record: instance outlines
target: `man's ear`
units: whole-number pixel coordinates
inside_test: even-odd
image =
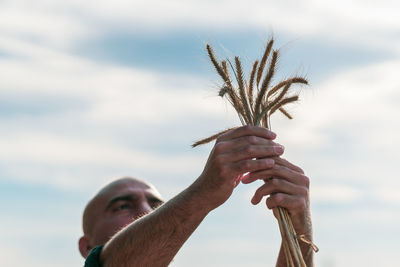
[[[79,240],[79,249],[81,254],[85,259],[88,256],[92,248],[89,244],[89,241],[87,237],[86,236],[82,236]]]

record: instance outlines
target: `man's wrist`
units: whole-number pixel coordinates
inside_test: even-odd
[[[189,186],[184,192],[191,210],[195,211],[198,215],[204,217],[211,211],[217,207],[210,201],[210,197],[208,192],[204,192],[206,191],[199,181],[200,180],[197,180]]]
[[[304,235],[308,237],[306,238],[312,238],[312,226],[311,217],[309,209],[298,215],[291,215],[291,219],[295,230],[298,236],[299,235]]]

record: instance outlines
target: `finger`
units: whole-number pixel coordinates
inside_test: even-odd
[[[257,136],[263,138],[272,140],[276,138],[276,134],[269,130],[265,128],[247,125],[247,126],[240,127],[228,132],[220,136],[217,140],[217,142],[219,141],[223,141],[232,139],[244,136]]]
[[[222,154],[232,152],[236,152],[234,153],[240,152],[245,148],[252,145],[257,146],[257,145],[261,145],[278,146],[279,144],[267,139],[256,136],[243,136],[231,140],[221,141],[217,142],[214,147],[214,153],[218,154]]]
[[[284,147],[280,145],[247,145],[230,152],[224,154],[224,156],[226,156],[229,161],[234,162],[249,159],[264,159],[274,157],[276,157],[283,154],[284,150]]]
[[[220,141],[221,145],[228,147],[232,150],[238,150],[246,146],[251,145],[268,145],[272,146],[275,145],[279,145],[279,144],[269,139],[262,138],[257,136],[242,136],[240,137],[224,141]]]
[[[292,170],[284,166],[278,164],[274,164],[273,168],[268,169],[260,171],[252,172],[247,175],[242,179],[242,183],[247,184],[255,181],[259,179],[267,179],[273,177],[281,178],[287,180],[288,182],[307,187],[308,189],[310,181],[308,177],[303,174],[300,173]]]
[[[252,204],[256,205],[257,204],[261,201],[264,196],[269,195],[276,193],[283,193],[291,195],[299,194],[299,195],[303,193],[301,187],[298,186],[288,182],[282,179],[272,179],[267,181],[264,185],[260,186],[256,191],[252,199],[251,200]]]
[[[229,167],[230,169],[234,170],[236,174],[240,174],[241,175],[248,172],[251,172],[264,170],[272,168],[274,165],[274,160],[272,159],[267,158],[267,159],[247,160],[231,163]]]
[[[272,195],[266,200],[266,204],[269,209],[273,209],[277,207],[282,207],[287,209],[291,215],[295,215],[292,213],[302,212],[307,209],[307,202],[306,198],[297,197],[295,196],[283,193],[277,193]]]
[[[293,170],[302,174],[304,174],[304,171],[299,167],[293,164],[287,160],[283,158],[279,157],[273,159],[275,160],[277,164],[281,165]]]

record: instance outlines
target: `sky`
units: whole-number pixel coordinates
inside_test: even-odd
[[[2,267],[84,266],[76,243],[82,234],[81,217],[84,206],[100,187],[115,178],[126,175],[140,177],[153,183],[168,200],[191,184],[201,173],[213,144],[194,149],[190,145],[196,140],[240,123],[229,103],[216,96],[221,83],[208,60],[204,44],[211,43],[219,58],[241,57],[247,70],[262,54],[267,40],[273,36],[281,53],[276,80],[298,74],[308,77],[311,86],[301,88],[300,103],[289,107],[295,118],[290,121],[278,115],[272,119],[272,128],[278,135],[278,142],[286,147],[284,157],[303,168],[312,181],[310,191],[315,243],[321,248],[316,255],[316,266],[396,266],[400,220],[399,169],[398,164],[400,145],[400,21],[398,1],[287,1],[221,1],[134,0],[98,1],[0,0],[0,222],[0,246]],[[178,254],[171,266],[273,266],[280,243],[278,226],[271,212],[262,203],[256,207],[250,204],[251,196],[260,184],[239,185],[228,202],[209,214]]]

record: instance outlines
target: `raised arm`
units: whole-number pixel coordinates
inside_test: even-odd
[[[253,197],[251,202],[256,205],[262,200],[263,196],[269,196],[266,200],[266,206],[270,209],[280,206],[288,210],[297,234],[302,235],[308,240],[312,242],[313,238],[310,210],[309,191],[309,178],[305,176],[303,170],[284,159],[280,158],[274,158],[275,164],[272,169],[251,173],[242,180],[243,183],[250,183],[258,179],[263,179],[266,183],[258,188]],[[304,260],[308,267],[313,267],[313,254],[312,247],[305,242],[299,241]],[[286,267],[287,265],[282,245],[281,247],[276,266],[279,267]]]
[[[168,266],[178,251],[208,213],[222,204],[229,198],[244,173],[266,171],[274,166],[274,160],[269,158],[283,154],[283,148],[272,141],[275,137],[273,133],[263,128],[248,126],[244,126],[226,133],[219,138],[211,152],[203,172],[196,181],[185,190],[169,201],[151,213],[135,221],[119,232],[105,245],[100,257],[102,265],[106,267],[117,266]]]

